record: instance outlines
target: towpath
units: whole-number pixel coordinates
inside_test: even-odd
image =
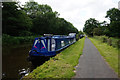
[[[96,48],[87,37],[85,40],[85,43],[83,51],[83,55],[80,56],[82,57],[80,57],[78,66],[76,66],[76,76],[73,78],[116,78],[118,77],[115,73],[108,65],[100,54]]]

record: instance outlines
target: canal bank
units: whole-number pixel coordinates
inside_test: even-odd
[[[54,57],[50,58],[50,60],[45,62],[44,64],[38,67],[31,72],[33,73],[31,73],[27,76],[26,76],[22,79],[37,78],[70,78],[75,75],[74,69],[75,69],[74,67],[78,64],[78,60],[80,56],[82,53],[84,45],[84,42],[85,38],[83,38],[81,39],[69,47],[67,48],[59,54]]]

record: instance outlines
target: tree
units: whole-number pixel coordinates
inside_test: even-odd
[[[73,24],[67,21],[63,18],[59,18],[58,21],[59,19],[58,24],[58,34],[66,35],[70,33],[78,33],[78,30],[72,25]]]
[[[107,12],[106,16],[104,16],[110,20],[110,22],[115,21],[120,21],[120,10],[116,8],[111,8],[113,9],[109,9]]]
[[[32,1],[28,2],[26,2],[25,6],[24,4],[24,9],[23,9],[32,19],[37,17],[37,16],[41,14],[41,15],[44,14],[49,13],[47,12],[52,12],[52,8],[50,6],[46,5],[40,5],[36,2]]]
[[[37,34],[41,34],[41,35],[46,33],[49,34],[67,34],[71,32],[78,32],[78,31],[71,23],[67,21],[63,18],[59,18],[58,16],[59,16],[58,12],[54,11],[56,12],[53,12],[51,7],[48,5],[41,5],[36,2],[28,2],[24,5],[25,9],[24,9],[27,14],[29,15],[33,22],[32,32]]]
[[[49,33],[53,34],[55,31],[53,30],[56,30],[57,26],[55,26],[56,24],[56,16],[55,18],[56,14],[57,13],[51,12],[45,14],[41,14],[33,20],[33,23],[34,25],[32,29],[33,32],[39,34],[43,34],[48,33],[51,34]]]
[[[100,24],[99,23],[98,21],[93,18],[89,18],[91,19],[88,19],[85,23],[83,30],[85,33],[91,36],[93,36],[93,30],[94,28],[98,28]]]
[[[23,31],[29,31],[31,27],[32,23],[30,19],[26,14],[24,11],[22,11],[17,2],[3,2],[2,15],[3,19],[2,20],[2,25],[3,23],[2,27],[3,25],[2,31],[3,29],[3,33],[8,34],[12,36],[17,36]]]
[[[100,23],[99,30],[100,28],[99,32],[100,31],[99,35],[104,35],[109,36],[109,24],[105,21],[101,22]]]
[[[120,37],[120,21],[112,21],[110,24],[110,30],[109,28],[110,32],[110,36],[115,37]]]
[[[101,28],[94,28],[93,31],[93,35],[97,35],[98,36],[102,35],[102,31]]]
[[[113,8],[107,11],[106,19],[107,17],[110,21],[110,23],[109,32],[110,30],[109,34],[110,36],[115,37],[120,37],[120,30],[119,32],[120,28],[119,25],[120,27],[120,10],[116,9],[117,8]]]
[[[63,18],[59,18],[58,16],[59,16],[58,12],[53,12],[51,7],[48,5],[41,5],[36,2],[29,1],[31,2],[27,2],[24,6],[25,7],[19,7],[21,6],[17,3],[19,2],[3,2],[3,21],[2,19],[3,27],[3,33],[6,34],[13,36],[24,36],[28,35],[26,36],[33,34],[31,33],[37,34],[41,34],[41,35],[46,33],[49,34],[66,34],[66,35],[71,32],[75,32],[78,33],[78,30],[72,25],[73,24],[67,21]]]
[[[56,12],[53,12],[51,7],[48,5],[41,5],[36,2],[30,2],[32,1],[28,2],[24,5],[24,10],[32,20],[33,24],[31,32],[32,31],[34,33],[39,34],[43,35],[41,34],[50,33],[55,34],[57,26],[56,25],[58,15],[59,16],[58,12],[54,11]]]
[[[78,35],[79,33],[79,35],[84,34],[82,31],[79,31]]]

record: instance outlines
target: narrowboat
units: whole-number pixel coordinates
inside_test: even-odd
[[[33,62],[36,62],[36,59],[42,59],[40,60],[47,58],[45,57],[50,57],[54,56],[67,47],[76,42],[76,33],[69,33],[69,35],[68,36],[62,35],[56,35],[48,34],[44,34],[44,36],[42,37],[35,38],[32,48],[29,52],[29,60]]]

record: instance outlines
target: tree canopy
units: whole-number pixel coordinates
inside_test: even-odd
[[[120,10],[119,10],[116,8],[111,8],[113,9],[109,9],[106,14],[105,18],[108,18],[110,20],[110,24],[109,25],[106,21],[100,22],[98,21],[93,18],[91,18],[87,20],[86,20],[83,30],[85,33],[92,36],[93,35],[106,35],[112,37],[120,37],[120,30],[119,32],[120,28]]]
[[[3,16],[1,17],[3,17],[2,21],[3,25],[3,33],[6,34],[13,36],[22,36],[35,35],[33,34],[37,35],[48,34],[62,34],[66,35],[71,32],[79,33],[78,32],[77,28],[76,28],[72,25],[73,24],[67,21],[63,18],[59,18],[59,14],[60,15],[57,11],[54,12],[50,6],[46,4],[45,5],[41,4],[43,5],[36,3],[38,2],[34,2],[28,1],[30,2],[26,2],[26,4],[22,7],[17,3],[19,2],[3,2],[3,6],[2,11]]]
[[[99,22],[93,18],[91,18],[86,21],[84,26],[85,26],[83,29],[83,31],[89,35],[93,36],[93,32],[94,28],[98,28],[99,24]]]
[[[116,8],[113,8],[107,11],[106,19],[107,18],[109,18],[110,22],[109,29],[110,36],[115,37],[120,37],[120,10]]]
[[[2,16],[3,18],[2,17],[2,22],[3,28],[2,29],[3,33],[8,34],[13,36],[17,36],[23,32],[23,29],[25,31],[29,31],[30,30],[32,26],[32,22],[30,18],[29,18],[25,12],[20,9],[19,8],[18,3],[16,2],[3,2]]]

